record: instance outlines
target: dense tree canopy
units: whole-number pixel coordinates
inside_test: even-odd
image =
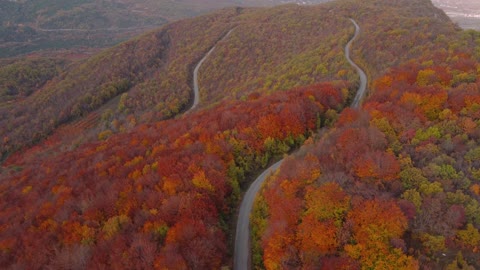
[[[0,173],[0,265],[12,268],[115,268],[218,269],[231,263],[230,241],[233,217],[240,198],[253,176],[283,155],[297,149],[267,181],[257,201],[252,218],[254,262],[257,268],[276,269],[479,269],[480,223],[480,33],[473,31],[461,31],[427,0],[341,0],[313,7],[289,5],[268,9],[230,8],[190,20],[179,21],[81,61],[67,65],[56,59],[33,59],[9,62],[0,69],[0,142],[3,161]],[[354,43],[352,56],[367,71],[371,90],[361,109],[344,108],[351,100],[358,78],[343,56],[343,47],[354,30],[348,18],[355,18],[362,28],[360,38]],[[200,70],[201,104],[197,110],[181,116],[191,102],[192,70],[215,43],[217,47]],[[230,37],[220,40],[232,28]]]
[[[2,174],[0,219],[4,225],[0,233],[0,265],[38,269],[42,266],[83,268],[102,267],[150,268],[154,266],[170,269],[217,269],[228,262],[226,243],[229,222],[238,202],[240,191],[248,176],[266,166],[269,162],[299,145],[320,125],[327,110],[340,110],[345,102],[341,89],[330,84],[320,84],[254,99],[248,102],[227,102],[208,110],[167,121],[138,126],[130,132],[111,136],[105,141],[87,144],[46,160],[41,157],[33,157],[20,170]],[[290,121],[296,124],[289,126],[279,124]]]

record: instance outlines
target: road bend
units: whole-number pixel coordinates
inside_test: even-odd
[[[354,99],[351,105],[351,107],[356,108],[358,108],[366,94],[367,90],[367,77],[364,71],[351,59],[350,54],[351,46],[352,44],[359,35],[360,33],[360,28],[356,21],[352,19],[350,19],[353,24],[354,24],[355,28],[355,33],[353,37],[347,44],[345,48],[345,54],[346,58],[350,64],[354,67],[359,75],[360,79],[360,84]]]
[[[239,211],[236,229],[234,253],[234,270],[247,270],[251,269],[251,265],[250,230],[250,216],[252,211],[255,198],[268,176],[278,169],[284,160],[282,159],[267,169],[259,176],[255,180],[244,195]],[[352,43],[360,35],[360,28],[354,19],[350,19],[355,27],[355,34],[345,47],[345,56],[350,64],[356,69],[360,77],[360,84],[356,95],[351,105],[354,108],[358,108],[366,93],[367,87],[367,77],[365,73],[350,57],[350,51]]]
[[[215,49],[216,47],[216,43],[204,56],[197,64],[194,70],[193,75],[193,86],[194,98],[192,106],[185,112],[188,113],[192,111],[197,107],[200,102],[199,84],[198,79],[198,74],[200,69],[202,65]],[[226,39],[231,33],[234,29],[233,27],[225,36],[223,36],[217,43]]]

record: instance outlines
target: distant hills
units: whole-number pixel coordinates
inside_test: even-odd
[[[437,6],[441,8],[451,17],[453,21],[457,22],[461,27],[468,29],[473,29],[480,30],[480,2],[475,0],[459,0],[461,1],[453,0],[433,0],[432,2]]]
[[[116,1],[84,0],[61,1],[57,0],[24,0],[18,1],[0,0],[0,57],[5,57],[37,51],[66,49],[73,48],[107,47],[169,22],[206,13],[213,10],[229,6],[262,6],[279,4],[293,1],[243,0],[197,1],[143,0],[139,1],[133,0]],[[296,1],[300,3],[318,3],[323,1]]]
[[[138,1],[128,0],[121,1],[79,0],[71,1],[43,0],[24,0],[18,1],[0,0],[0,57],[6,57],[35,52],[40,52],[45,55],[51,51],[75,49],[71,52],[78,54],[91,53],[93,48],[106,48],[169,22],[206,13],[215,9],[237,6],[269,6],[288,3],[295,3],[301,5],[309,5],[323,3],[330,0],[245,0],[195,1],[191,0],[183,1],[177,1],[163,0],[159,1],[147,0]],[[447,0],[434,0],[435,4],[444,9],[462,26],[475,29],[478,25],[478,18],[472,16],[480,12],[474,2],[451,3]]]

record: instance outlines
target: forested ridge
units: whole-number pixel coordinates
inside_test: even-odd
[[[192,83],[191,74],[195,65],[207,51],[231,29],[236,28],[228,38],[218,43],[215,53],[205,62],[199,75],[202,106],[208,106],[226,97],[244,99],[251,93],[273,92],[325,81],[338,81],[347,80],[353,83],[357,80],[354,72],[343,57],[343,46],[352,30],[344,18],[328,15],[328,10],[320,6],[314,9],[292,5],[269,9],[228,9],[193,19],[184,20],[174,23],[69,66],[65,71],[53,78],[38,91],[20,102],[0,108],[0,121],[5,128],[0,131],[3,142],[0,149],[4,157],[40,141],[71,122],[89,122],[72,125],[82,127],[84,135],[95,138],[102,132],[106,134],[122,132],[139,123],[170,118],[182,112],[191,101]],[[262,24],[262,31],[252,32],[250,25]],[[273,36],[269,38],[263,35],[267,32]],[[276,78],[270,74],[283,74]],[[261,20],[273,21],[261,24]],[[75,133],[70,130],[59,133]],[[203,74],[212,74],[208,78]],[[303,65],[308,58],[308,65]],[[354,85],[348,90],[353,91]]]
[[[54,58],[34,58],[4,61],[0,73],[0,148],[3,159],[0,170],[0,264],[7,269],[71,268],[76,269],[218,269],[231,266],[235,213],[244,190],[256,174],[286,154],[298,149],[266,183],[257,201],[252,218],[254,265],[259,269],[479,269],[480,223],[480,151],[478,126],[480,122],[480,33],[460,30],[428,0],[341,0],[315,6],[286,5],[272,8],[229,8],[196,18],[177,21],[81,61],[65,61]],[[353,45],[352,57],[368,73],[370,93],[359,109],[346,109],[359,82],[356,73],[344,57],[343,48],[355,31],[348,18],[356,19],[362,30]],[[195,65],[213,46],[217,46],[199,70],[200,104],[193,112],[182,115],[192,101],[192,75]]]

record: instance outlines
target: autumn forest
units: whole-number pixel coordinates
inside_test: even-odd
[[[280,168],[269,175],[256,198],[250,220],[252,269],[480,269],[480,31],[462,30],[428,0],[339,0],[312,6],[284,5],[268,8],[226,8],[198,17],[176,21],[83,59],[37,56],[0,59],[0,265],[6,269],[233,269],[236,215],[244,194],[256,177],[271,165],[283,158]],[[351,56],[368,76],[368,91],[359,108],[350,107],[360,82],[357,72],[346,60],[344,48],[355,32],[350,17],[362,28],[351,48]],[[211,48],[215,48],[199,69],[200,104],[190,112],[193,101],[193,70]]]

